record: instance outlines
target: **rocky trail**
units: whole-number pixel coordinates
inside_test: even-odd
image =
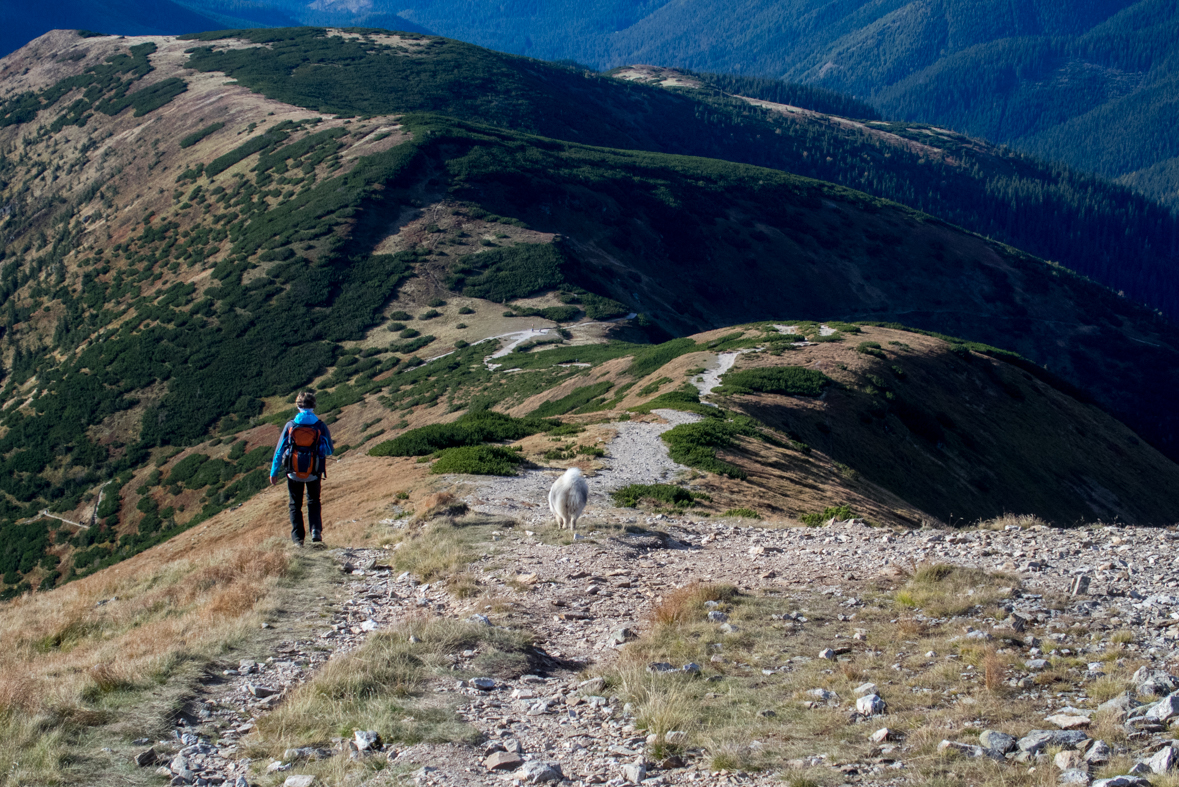
[[[386,758],[392,767],[365,775],[363,784],[497,785],[505,783],[766,785],[782,783],[778,773],[716,770],[700,755],[658,762],[649,756],[647,736],[623,702],[591,676],[649,627],[649,614],[669,593],[692,582],[730,583],[744,593],[807,593],[840,599],[851,609],[874,580],[940,562],[1020,575],[1022,586],[1009,603],[1007,622],[977,621],[963,629],[967,638],[1001,637],[1005,629],[1039,625],[1051,632],[1057,619],[1081,620],[1091,632],[1133,631],[1125,654],[1149,666],[1135,678],[1167,684],[1139,686],[1139,695],[1164,694],[1179,689],[1179,680],[1166,678],[1179,632],[1179,566],[1174,556],[1175,531],[1112,527],[1066,530],[1010,525],[1004,530],[886,532],[853,519],[819,528],[764,528],[682,514],[653,516],[613,507],[607,492],[625,484],[671,481],[682,469],[669,460],[658,434],[697,416],[660,410],[664,423],[623,423],[609,445],[605,466],[593,478],[584,529],[572,543],[551,543],[554,532],[544,500],[556,472],[530,471],[513,478],[477,478],[465,501],[475,513],[503,520],[492,549],[470,567],[483,595],[459,600],[445,587],[392,571],[387,550],[333,549],[329,556],[347,577],[339,599],[325,600],[331,616],[303,615],[266,660],[241,663],[211,677],[178,722],[173,740],[158,743],[140,756],[174,784],[283,784],[293,787],[321,783],[299,769],[310,757]],[[434,744],[374,746],[364,752],[342,740],[331,750],[292,750],[251,777],[238,745],[261,718],[329,660],[360,646],[369,634],[426,614],[526,630],[534,637],[533,672],[510,680],[437,678],[430,689],[441,699],[455,702],[459,716],[482,734],[482,745]],[[1042,657],[1064,634],[1022,640],[1024,669],[1010,678],[1043,713],[1043,739],[986,737],[980,746],[949,742],[943,746],[968,756],[1015,760],[1010,767],[1050,767],[1080,783],[1090,784],[1089,768],[1106,752],[1083,731],[1096,708],[1083,687],[1103,675],[1100,660],[1079,668],[1074,688],[1038,687],[1033,677],[1048,664]],[[1179,715],[1179,699],[1148,703],[1122,701],[1133,747],[1144,762],[1170,749],[1167,725]],[[873,785],[912,784],[903,743],[878,747],[867,761],[831,763],[837,783]],[[1064,655],[1083,662],[1099,645],[1068,641]],[[1053,765],[1044,752],[1050,744],[1071,755]],[[888,715],[863,721],[866,734],[888,723]],[[456,669],[469,665],[475,653],[455,653]],[[503,596],[512,599],[507,609],[486,602]],[[1165,755],[1164,771],[1179,764],[1179,756]],[[1121,784],[1149,784],[1129,774]],[[409,527],[409,520],[395,520],[387,527]],[[720,681],[704,666],[701,678]],[[1065,597],[1063,609],[1045,599]]]

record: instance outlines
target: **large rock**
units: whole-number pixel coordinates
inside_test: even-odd
[[[1138,695],[1151,695],[1160,696],[1169,694],[1179,691],[1179,679],[1163,671],[1151,670],[1144,666],[1134,673],[1131,679],[1135,685]]]
[[[871,694],[857,698],[856,705],[857,712],[866,716],[875,716],[884,714],[886,709],[886,704],[880,696],[875,694]]]
[[[1179,715],[1179,693],[1174,693],[1168,695],[1153,706],[1146,712],[1145,717],[1148,720],[1165,722]]]
[[[286,778],[283,787],[313,787],[316,781],[316,776],[312,775],[291,775]]]
[[[1125,720],[1129,712],[1136,704],[1132,697],[1127,692],[1120,695],[1100,704],[1097,709],[1099,713],[1107,713],[1115,715],[1120,720]]]
[[[524,764],[514,775],[516,779],[529,784],[537,784],[549,782],[561,782],[564,778],[561,766],[555,762],[530,761]]]
[[[1179,755],[1172,746],[1168,745],[1161,749],[1148,759],[1145,762],[1152,772],[1159,775],[1166,774],[1176,769],[1179,764]]]
[[[1128,775],[1120,775],[1109,778],[1102,779],[1092,783],[1092,787],[1151,787],[1150,782],[1144,778],[1138,776]]]
[[[1063,785],[1079,785],[1082,787],[1086,787],[1091,784],[1091,778],[1086,768],[1074,768],[1065,771],[1060,774],[1057,783]]]
[[[1089,717],[1063,713],[1051,716],[1045,719],[1050,723],[1054,724],[1064,730],[1087,729],[1091,724]]]
[[[1079,731],[1053,730],[1033,730],[1017,741],[1017,745],[1020,750],[1032,754],[1038,753],[1048,746],[1056,746],[1063,749],[1074,749],[1089,739],[1088,735]]]
[[[142,767],[146,767],[156,763],[158,758],[156,750],[152,747],[140,752],[134,756],[134,760],[137,766]]]
[[[1084,761],[1091,765],[1101,765],[1107,763],[1112,756],[1113,752],[1111,747],[1104,740],[1097,740],[1085,752],[1084,757]]]
[[[1017,739],[1013,736],[996,730],[984,730],[979,737],[981,745],[985,748],[994,750],[1004,754],[1013,750],[1016,748]]]
[[[371,750],[375,750],[380,748],[382,743],[381,736],[377,731],[366,731],[356,730],[354,734],[356,749],[361,752]]]
[[[515,770],[523,764],[523,760],[517,754],[505,751],[494,752],[484,760],[484,766],[493,771],[500,771]]]

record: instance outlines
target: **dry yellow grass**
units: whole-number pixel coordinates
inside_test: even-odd
[[[827,762],[858,763],[869,769],[875,757],[868,735],[883,725],[904,734],[906,773],[913,784],[1048,785],[1043,768],[1030,775],[1026,769],[938,753],[937,746],[944,738],[976,744],[978,732],[989,727],[1020,735],[1042,724],[1043,702],[1010,682],[1022,668],[1022,652],[1001,642],[963,638],[961,629],[967,620],[979,628],[990,622],[987,608],[999,591],[976,592],[977,603],[954,623],[898,615],[894,594],[857,588],[858,604],[851,610],[841,604],[844,598],[801,591],[782,597],[771,591],[762,596],[732,595],[721,604],[736,630],[727,634],[706,618],[707,585],[691,584],[669,595],[664,608],[656,609],[649,632],[625,648],[617,664],[602,673],[616,692],[636,707],[637,727],[664,736],[675,729],[687,733],[684,748],[702,748],[711,767],[742,770],[770,769],[781,772],[786,783],[830,784],[831,768],[799,765],[797,759],[826,754]],[[889,706],[884,718],[848,723],[857,685],[873,681]],[[926,567],[910,590],[927,583],[925,602],[932,606],[948,604],[962,576]],[[1101,686],[1085,684],[1091,700],[1127,689],[1135,662],[1111,662]],[[678,666],[693,660],[705,668],[701,679],[680,672],[650,674],[645,667],[652,661],[666,661]],[[1125,732],[1115,720],[1097,716],[1092,732],[1115,746],[1125,743]],[[971,574],[977,588],[995,588],[1012,581],[1007,576]],[[1067,659],[1051,655],[1054,676],[1071,680]],[[844,650],[835,662],[815,657],[826,646]],[[816,688],[836,693],[838,700],[829,704],[810,694]],[[1047,636],[1032,623],[1027,633]],[[805,622],[790,619],[801,613]]]

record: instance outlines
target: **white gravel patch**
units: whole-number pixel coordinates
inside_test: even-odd
[[[723,352],[718,355],[716,368],[706,370],[693,384],[697,387],[702,399],[721,384],[720,377],[731,369],[739,355],[750,352],[749,348],[736,351]],[[715,407],[716,405],[706,402],[701,403]]]

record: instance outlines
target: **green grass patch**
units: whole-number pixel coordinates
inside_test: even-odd
[[[721,516],[728,517],[737,517],[753,519],[762,519],[761,515],[753,509],[741,507],[743,508],[736,508],[725,511]]]
[[[445,449],[437,453],[437,459],[429,470],[433,474],[456,473],[461,474],[507,476],[516,475],[519,466],[527,462],[519,453],[499,446],[473,445]]]
[[[658,370],[671,361],[683,355],[700,349],[696,342],[690,338],[678,338],[658,345],[644,347],[636,352],[627,373],[637,378],[642,378]]]
[[[629,408],[629,412],[640,413],[649,413],[656,409],[669,409],[695,413],[711,417],[719,417],[723,414],[718,408],[709,406],[700,402],[698,389],[688,383],[680,389],[664,393],[641,405]]]

